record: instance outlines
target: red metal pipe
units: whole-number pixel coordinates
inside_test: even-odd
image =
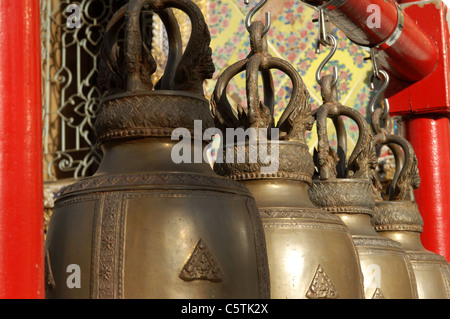
[[[422,115],[422,117],[412,117],[405,120],[405,131],[406,138],[410,141],[416,152],[421,180],[420,188],[415,192],[416,200],[420,208],[421,214],[424,220],[424,229],[421,238],[423,244],[427,249],[443,256],[450,262],[450,218],[447,217],[450,212],[450,142],[449,117],[440,115],[432,116]]]
[[[43,203],[41,105],[41,95],[40,20],[39,0],[2,0],[0,7],[0,87],[0,298],[5,299],[40,298],[44,297],[43,225]]]
[[[324,7],[331,22],[337,26],[352,41],[362,46],[377,48],[380,62],[389,72],[401,80],[409,82],[416,82],[428,76],[434,69],[438,63],[439,52],[435,43],[410,17],[401,10],[394,0],[332,0],[328,1],[312,0],[301,0],[311,5],[320,5]],[[377,20],[372,20],[378,11],[380,24],[375,26],[370,23]],[[377,12],[375,8],[380,8]]]

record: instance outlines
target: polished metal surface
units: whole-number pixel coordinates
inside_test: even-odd
[[[377,145],[385,145],[389,147],[394,155],[396,164],[396,169],[393,180],[388,189],[387,193],[380,191],[375,207],[373,222],[378,233],[382,236],[398,242],[406,252],[411,262],[417,285],[419,299],[450,299],[450,267],[444,257],[425,249],[420,239],[420,235],[423,230],[423,220],[414,197],[414,190],[420,187],[420,178],[417,163],[417,159],[412,146],[407,140],[402,137],[389,132],[389,126],[392,127],[390,117],[384,117],[382,109],[377,109],[373,114],[372,118],[373,128],[376,134],[374,140]]]
[[[64,188],[57,197],[46,240],[46,298],[174,298],[187,299],[242,298],[253,299],[270,297],[270,283],[265,239],[261,219],[253,196],[243,185],[214,173],[206,159],[195,160],[195,154],[202,154],[207,145],[202,139],[204,130],[214,126],[208,103],[203,94],[203,82],[212,76],[214,68],[211,58],[209,31],[200,10],[190,1],[181,0],[157,1],[131,0],[115,14],[106,30],[102,51],[103,58],[101,82],[108,94],[102,102],[95,127],[98,142],[105,154],[96,173]],[[153,84],[150,80],[155,64],[140,33],[140,14],[145,5],[161,16],[167,29],[170,44],[167,70],[158,83]],[[186,49],[182,54],[179,30],[171,10],[173,6],[187,14],[192,23],[192,34]],[[185,161],[177,162],[174,158],[174,150],[178,150],[181,142],[183,151],[192,155]],[[125,31],[124,48],[118,38],[122,25]],[[177,128],[183,128],[184,134],[173,140],[173,134]],[[202,128],[197,132],[194,120],[202,120]]]
[[[377,232],[382,236],[400,243],[402,247],[406,252],[411,262],[417,285],[418,295],[419,299],[450,299],[450,268],[449,264],[444,257],[425,249],[420,239],[420,235],[421,231],[400,227],[395,227],[377,226]],[[379,210],[400,211],[405,209],[409,211],[413,209],[410,202],[387,202],[386,204],[390,206],[389,208],[382,207],[383,203],[377,203],[375,213],[377,216]]]
[[[257,138],[244,141],[236,141],[223,146],[224,156],[234,151],[234,157],[215,164],[214,169],[218,174],[239,181],[248,188],[254,196],[261,215],[265,234],[269,264],[271,288],[271,299],[360,299],[364,297],[362,275],[358,258],[348,227],[336,216],[322,209],[315,207],[308,196],[314,170],[314,163],[305,140],[305,132],[311,129],[313,120],[309,100],[309,94],[300,76],[292,66],[285,61],[271,57],[267,50],[267,39],[263,34],[264,24],[255,20],[250,27],[250,37],[252,52],[245,60],[239,61],[223,71],[217,82],[212,101],[217,126],[223,129],[244,129],[250,131],[254,129],[260,132]],[[277,69],[287,74],[292,82],[292,96],[276,126],[274,119],[273,83],[270,74],[270,69]],[[226,98],[226,89],[229,81],[242,71],[246,71],[247,110],[239,107],[236,113]],[[251,157],[256,145],[273,160],[268,164],[265,157],[259,157],[257,161],[252,161]],[[258,72],[262,75],[264,90],[264,98],[260,99],[258,91]],[[243,147],[246,160],[238,162],[238,147]],[[277,165],[277,169],[271,172],[264,172],[274,161]]]
[[[349,227],[351,235],[357,249],[364,279],[364,291],[366,299],[417,299],[417,288],[411,263],[406,253],[398,242],[381,236],[375,230],[372,224],[373,211],[375,204],[372,182],[377,161],[374,147],[367,123],[358,111],[339,104],[337,97],[337,89],[332,84],[332,76],[327,75],[322,78],[322,92],[324,103],[315,114],[319,140],[315,156],[315,160],[318,173],[310,190],[310,198],[314,204],[338,216]],[[359,129],[359,139],[347,163],[346,148],[346,134],[344,126],[340,124],[340,116],[347,116],[355,121]],[[336,128],[338,140],[338,152],[330,147],[328,139],[327,122],[328,117],[333,120]]]
[[[212,172],[208,163],[187,165],[171,165],[170,153],[174,142],[167,139],[146,138],[134,142],[106,145],[105,160],[96,175],[69,186],[58,198],[47,237],[46,250],[50,257],[48,261],[55,284],[53,288],[48,287],[47,297],[54,298],[268,298],[267,260],[261,223],[253,198],[245,188],[230,180],[219,177]],[[65,283],[70,274],[65,270],[72,263],[81,267],[81,289],[70,289]],[[154,154],[158,154],[157,159],[152,161]]]

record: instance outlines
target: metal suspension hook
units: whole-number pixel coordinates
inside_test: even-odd
[[[328,34],[327,36],[327,40],[331,41],[332,47],[330,52],[320,64],[316,72],[316,80],[319,85],[323,84],[322,83],[321,78],[321,73],[326,64],[329,62],[334,55],[337,49],[337,42],[336,38],[332,35]],[[334,86],[337,84],[338,80],[338,70],[337,65],[333,67],[334,72],[334,76],[332,84]],[[316,53],[320,53],[320,38],[317,42]]]
[[[388,73],[383,70],[378,70],[378,78],[383,81],[383,85],[382,86],[373,99],[371,100],[369,105],[371,113],[375,112],[375,107],[376,105],[379,101],[388,87],[390,79]],[[385,98],[383,104],[384,102],[384,112],[383,116],[386,118],[389,114],[390,108],[388,99]],[[370,77],[370,87],[373,91],[375,89],[374,80],[376,76],[376,73],[372,73]],[[383,79],[380,78],[380,75],[382,75]]]
[[[255,7],[250,10],[245,19],[245,24],[248,32],[249,31],[250,32],[251,21],[254,15],[266,4],[268,0],[263,0],[261,1],[255,5]],[[271,24],[271,16],[270,12],[266,12],[265,15],[265,27],[262,33],[262,37],[263,36],[270,30]],[[244,2],[247,6],[249,4],[249,0],[244,0]]]

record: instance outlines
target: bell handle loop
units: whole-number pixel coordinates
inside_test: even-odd
[[[247,29],[248,32],[250,32],[250,28],[252,23],[252,19],[257,12],[266,4],[268,0],[262,0],[253,7],[246,16],[245,21],[245,25]],[[265,26],[263,30],[262,35],[263,36],[270,30],[271,24],[271,13],[266,11],[265,16]],[[249,4],[249,0],[244,0],[244,2],[247,6]]]
[[[169,48],[168,55],[165,72],[161,78],[155,86],[156,89],[167,90],[171,90],[174,86],[174,79],[176,72],[176,70],[180,62],[182,55],[182,41],[181,34],[178,22],[172,10],[168,9],[165,9],[158,12],[157,13],[164,25],[168,36],[168,40]]]
[[[335,128],[337,140],[337,150],[338,162],[336,166],[336,174],[337,172],[336,178],[343,178],[346,176],[347,164],[347,132],[345,124],[343,118],[340,116],[337,117],[332,117],[332,121]],[[312,111],[312,115],[315,121],[317,121],[317,116],[319,108]]]
[[[225,124],[229,127],[237,128],[242,126],[239,121],[238,114],[231,105],[226,94],[229,82],[237,75],[247,70],[247,65],[250,59],[245,59],[235,63],[224,71],[217,81],[214,91],[212,101],[212,107],[221,113]],[[261,76],[263,81],[264,97],[264,103],[268,108],[272,115],[274,111],[274,102],[275,100],[274,95],[273,78],[270,70],[263,69],[261,72]]]
[[[203,88],[204,79],[211,78],[214,71],[214,65],[211,58],[207,59],[211,54],[210,42],[211,40],[207,24],[206,23],[203,14],[199,8],[194,2],[185,0],[162,0],[156,1],[146,0],[146,3],[158,9],[158,7],[171,7],[183,11],[189,17],[191,24],[191,33],[185,50],[178,64],[175,76],[174,90],[183,89],[188,90],[192,92],[204,95]],[[198,74],[189,75],[194,69]]]
[[[321,74],[325,66],[332,58],[335,54],[337,50],[337,42],[336,38],[332,35],[328,34],[327,37],[331,43],[331,50],[327,56],[325,58],[320,64],[316,72],[316,82],[320,85],[322,86],[322,83]],[[338,74],[338,70],[337,66],[333,66],[333,81],[332,85],[335,86],[337,83],[339,78]],[[320,53],[320,39],[318,39],[317,42],[316,49],[316,53]]]
[[[119,9],[114,15],[106,27],[104,37],[102,42],[100,54],[102,59],[105,63],[109,71],[121,78],[119,71],[119,67],[117,59],[118,57],[118,51],[117,40],[119,32],[122,26],[120,22],[125,16],[127,10],[128,4],[126,4]]]
[[[248,124],[252,127],[259,128],[262,126],[268,125],[268,123],[264,123],[261,117],[261,102],[259,96],[259,92],[258,79],[259,71],[263,62],[263,57],[259,55],[253,55],[249,60],[247,64],[246,73],[246,85],[247,107],[247,113],[250,123]]]
[[[301,89],[304,85],[303,81],[298,73],[293,66],[286,61],[276,57],[271,57],[267,62],[267,69],[276,69],[286,74],[290,79],[292,83],[292,91],[291,98],[281,116],[276,127],[280,127],[284,123],[294,110],[296,106],[296,97],[302,94]]]
[[[329,154],[330,148],[328,137],[327,121],[328,117],[332,119],[341,116],[346,116],[354,120],[358,127],[359,131],[359,136],[355,147],[348,161],[348,164],[345,170],[347,175],[350,168],[352,167],[355,160],[363,151],[369,141],[369,128],[362,115],[357,110],[335,103],[326,103],[321,106],[317,114],[318,147],[319,154],[322,154],[322,158],[326,158],[327,154]],[[321,180],[326,180],[337,176],[331,176],[330,167],[329,169],[328,165],[332,164],[326,161],[319,167],[320,175]],[[338,136],[343,134],[342,128]]]
[[[336,167],[337,173],[338,178],[342,177],[343,179],[346,175],[347,165],[347,132],[345,124],[343,118],[339,116],[332,119],[336,131],[337,141],[337,155],[339,159]]]
[[[274,114],[275,108],[275,93],[273,76],[270,70],[271,69],[263,69],[261,72],[262,82],[263,80],[264,100],[264,104],[268,107],[270,114]]]
[[[190,1],[182,0],[161,0],[157,1],[145,0],[131,0],[119,10],[107,26],[102,47],[102,56],[108,69],[119,82],[114,84],[118,89],[133,92],[145,90],[150,90],[154,88],[150,77],[156,70],[157,64],[148,47],[142,40],[140,21],[140,14],[145,5],[161,17],[169,35],[169,53],[167,69],[161,81],[157,84],[159,89],[184,90],[203,95],[203,80],[212,77],[214,66],[212,60],[205,59],[210,53],[210,36],[203,15],[198,7]],[[176,8],[187,14],[191,22],[192,31],[185,51],[182,55],[181,46],[181,38],[178,23],[172,14],[170,8]],[[124,62],[126,69],[126,75],[120,75],[123,71],[117,60],[118,54],[117,38],[122,25],[119,23],[121,19],[125,19],[125,35]],[[200,65],[200,68],[193,68],[193,65]]]
[[[125,63],[127,70],[126,85],[127,91],[135,92],[137,91],[153,89],[153,85],[150,78],[147,77],[154,73],[157,67],[156,62],[142,39],[140,24],[140,14],[145,4],[146,0],[130,0],[128,4],[127,11],[125,15],[125,51],[124,55],[125,59]]]
[[[388,187],[387,192],[388,198],[392,200],[397,192],[397,187],[396,187],[400,178],[405,160],[403,151],[402,147],[398,145],[393,143],[390,143],[386,145],[391,150],[394,155],[395,162],[396,168],[391,182]]]
[[[306,88],[302,79],[294,67],[286,61],[279,58],[267,56],[257,55],[250,57],[247,67],[246,83],[248,107],[248,114],[252,125],[264,128],[270,128],[274,127],[278,128],[284,133],[286,133],[285,138],[298,140],[299,141],[304,141],[304,131],[308,130],[311,116],[311,111],[308,107],[309,103],[305,104],[303,99]],[[291,97],[286,107],[276,125],[274,125],[274,108],[261,102],[259,95],[258,84],[258,72],[270,72],[273,68],[286,74],[292,82],[292,90]],[[272,101],[272,88],[269,92]],[[267,92],[263,91],[266,97]]]
[[[379,109],[375,109],[372,113],[371,120],[371,125],[372,129],[375,134],[382,133],[390,134],[393,128],[393,123],[392,119],[389,115],[385,117],[385,110],[381,108],[377,108]],[[383,120],[385,122],[382,124]]]
[[[384,118],[384,109],[378,108],[372,113],[371,122],[372,129],[375,134],[391,134],[389,133],[391,130],[393,125],[391,117]],[[404,160],[403,150],[400,146],[396,144],[391,143],[387,145],[389,149],[393,152],[395,161],[396,168],[393,176],[392,181],[388,187],[387,193],[390,198],[394,191],[394,187],[397,183]],[[384,119],[384,125],[380,124]]]
[[[228,85],[231,80],[237,75],[245,71],[247,66],[248,58],[243,60],[236,62],[226,69],[217,80],[215,88],[213,93],[212,104],[213,108],[218,110],[221,115],[224,122],[225,126],[232,128],[237,128],[241,126],[240,122],[239,122],[237,113],[231,105],[228,99],[226,94]]]
[[[415,154],[412,145],[405,139],[399,136],[385,133],[379,133],[374,136],[373,140],[375,145],[386,145],[392,149],[396,160],[396,175],[390,185],[388,190],[389,200],[399,200],[414,201],[413,185],[413,179],[415,177],[410,175],[415,171],[413,171],[415,163]]]
[[[247,114],[251,122],[257,122],[253,119],[258,117],[260,112],[259,108],[260,104],[258,89],[258,76],[261,74],[264,92],[264,103],[271,115],[274,113],[275,101],[275,97],[273,79],[270,69],[261,66],[272,57],[267,51],[267,41],[265,37],[262,33],[264,27],[261,22],[257,21],[250,26],[250,41],[252,49],[246,59],[236,62],[225,70],[221,75],[217,81],[213,95],[213,107],[217,107],[227,119],[224,118],[225,122],[232,125],[236,128],[242,126],[239,120],[239,110],[236,112],[229,102],[226,93],[229,82],[237,75],[246,70],[246,92],[248,109]],[[273,119],[269,125],[274,126]]]

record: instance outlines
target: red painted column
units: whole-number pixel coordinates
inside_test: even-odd
[[[0,298],[5,299],[40,298],[44,297],[43,227],[43,205],[41,103],[40,17],[39,0],[2,0],[0,7],[0,170]]]
[[[445,257],[450,262],[450,220],[449,216],[450,212],[450,131],[449,126],[450,124],[448,116],[423,116],[408,118],[405,123],[406,137],[411,143],[415,150],[418,160],[418,166],[421,179],[421,184],[419,189],[415,193],[416,200],[420,209],[424,222],[424,230],[421,238],[422,242],[426,249],[437,253]]]

